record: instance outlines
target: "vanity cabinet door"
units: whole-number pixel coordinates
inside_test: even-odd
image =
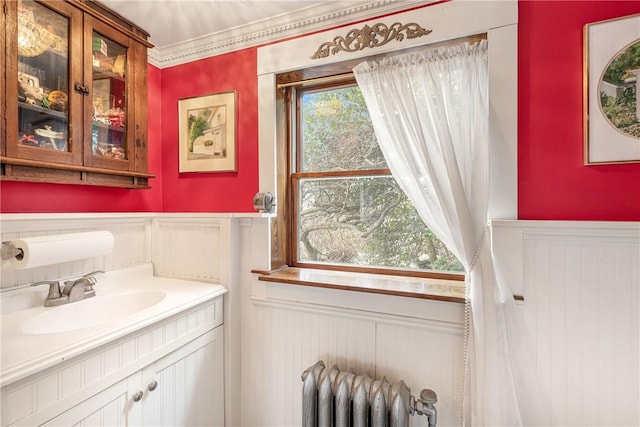
[[[100,392],[88,399],[50,420],[40,425],[44,427],[75,426],[116,427],[131,425],[128,421],[128,414],[131,398],[128,385],[128,380],[125,379]]]
[[[223,326],[220,326],[161,359],[144,369],[142,373],[144,396],[142,400],[140,426],[224,426],[224,375],[223,352]]]
[[[38,425],[45,427],[74,426],[109,427],[132,426],[159,427],[204,426],[211,427],[224,426],[224,395],[223,326],[219,326],[126,378],[103,390],[44,423]]]

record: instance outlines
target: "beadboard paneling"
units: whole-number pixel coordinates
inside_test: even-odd
[[[493,226],[510,230],[503,235],[520,236],[509,244],[521,247],[512,253],[520,253],[523,258],[503,261],[521,265],[525,301],[522,307],[534,333],[539,378],[543,380],[544,392],[549,394],[552,426],[640,426],[640,240],[640,223],[518,221],[514,222],[499,222]]]
[[[386,377],[390,382],[404,380],[410,388],[414,396],[419,396],[421,388],[431,388],[438,393],[439,426],[459,425],[459,398],[462,392],[462,371],[463,349],[462,328],[434,331],[433,324],[412,319],[339,309],[324,310],[305,304],[268,300],[254,299],[255,330],[253,344],[256,350],[243,352],[247,362],[243,366],[243,390],[252,390],[252,399],[255,416],[250,415],[243,419],[243,425],[296,426],[301,421],[301,372],[318,360],[323,360],[328,367],[336,363],[342,372],[352,368],[356,374],[368,373],[375,378]],[[413,416],[411,426],[423,426],[426,420]]]
[[[230,220],[222,218],[187,216],[165,216],[156,218],[154,229],[154,273],[159,276],[170,277],[177,277],[221,283],[221,268],[228,266],[230,254],[229,250],[231,243],[227,239]]]
[[[328,366],[336,363],[345,370],[348,365],[358,371],[374,372],[375,350],[375,327],[371,322],[286,309],[258,306],[256,310],[255,350],[243,354],[248,360],[243,367],[249,370],[243,372],[243,378],[249,379],[247,386],[251,388],[250,382],[255,381],[258,388],[254,389],[254,401],[251,420],[243,420],[243,425],[254,425],[289,426],[298,425],[301,419],[301,375],[304,369],[322,358]]]
[[[459,303],[439,303],[438,307],[422,300],[422,311],[405,298],[391,297],[370,299],[361,293],[259,282],[250,272],[251,263],[256,263],[268,252],[260,244],[264,235],[268,235],[267,220],[254,219],[252,224],[244,222],[240,229],[242,317],[241,426],[299,426],[302,418],[301,400],[302,372],[318,360],[323,360],[328,367],[336,363],[342,372],[352,368],[358,374],[367,372],[376,379],[385,376],[390,382],[404,380],[411,389],[413,395],[419,395],[422,388],[431,388],[438,393],[438,426],[460,425],[459,409],[462,385],[463,341],[463,312]],[[411,420],[411,427],[423,427],[427,421],[424,417],[414,416]],[[434,308],[434,317],[429,314],[429,308]],[[405,314],[398,308],[404,304]]]
[[[26,237],[104,230],[112,232],[115,238],[114,250],[111,254],[87,259],[16,271],[7,260],[3,262],[0,268],[0,290],[6,290],[27,285],[36,281],[47,280],[59,280],[65,278],[76,277],[96,270],[112,270],[151,262],[151,227],[153,216],[144,214],[30,214],[5,214],[0,217],[2,228],[0,237],[3,242]]]
[[[398,324],[388,324],[378,323],[376,342],[379,343],[376,349],[377,376],[404,380],[414,396],[419,397],[422,388],[430,388],[438,393],[438,425],[462,425],[461,398],[463,391],[463,369],[462,371],[464,343],[461,330],[457,334],[437,332],[428,327],[420,327]],[[427,424],[425,417],[413,416],[411,426],[422,427]]]
[[[640,426],[640,227],[639,223],[495,221],[494,252],[509,279],[522,290],[525,300],[520,306],[535,335],[535,351],[538,373],[544,385],[541,391],[550,397],[549,411],[553,426]],[[404,319],[396,310],[390,311],[397,303],[390,297],[386,306],[366,298],[333,291],[282,286],[270,288],[250,274],[242,275],[242,407],[254,409],[242,412],[242,426],[300,426],[300,372],[320,358],[328,364],[337,363],[342,371],[352,367],[357,371],[393,380],[404,379],[416,395],[425,386],[438,392],[439,426],[460,425],[463,346],[461,317],[457,331],[450,318],[440,313],[433,319],[426,310],[423,318]],[[260,226],[252,228],[246,224],[241,229],[241,271],[248,271],[264,254],[259,249],[253,254],[251,248],[258,248]],[[424,425],[424,420],[413,416],[412,426]],[[414,313],[414,308],[407,304],[407,312]]]
[[[301,372],[319,359],[377,377],[386,376],[391,380],[405,379],[415,395],[425,386],[438,392],[439,426],[460,425],[459,411],[462,370],[462,312],[458,305],[420,303],[392,297],[376,298],[359,293],[260,283],[249,270],[262,266],[268,257],[269,218],[238,218],[210,215],[135,214],[109,215],[83,214],[51,217],[34,215],[17,217],[2,216],[2,241],[30,235],[107,229],[116,235],[116,251],[102,260],[84,260],[82,265],[59,266],[15,272],[3,265],[1,286],[4,291],[39,280],[82,273],[98,268],[114,269],[152,260],[157,274],[224,282],[236,299],[226,321],[240,325],[237,332],[225,338],[225,346],[235,351],[226,355],[242,368],[226,372],[227,392],[240,393],[240,404],[229,404],[227,416],[236,421],[228,425],[259,426],[294,426],[300,424]],[[551,398],[552,426],[590,425],[599,426],[640,425],[640,229],[639,223],[528,221],[495,221],[493,249],[511,282],[520,284],[525,300],[520,306],[535,333],[538,371]],[[86,361],[82,369],[84,381],[97,381],[96,365],[103,374],[118,368],[130,353],[126,347]],[[28,386],[15,390],[15,411],[35,396]],[[136,343],[137,351],[152,351],[159,336],[152,334]],[[413,417],[412,426],[424,426],[424,418]],[[48,402],[58,397],[44,394],[37,398]],[[173,329],[159,331],[160,336],[172,337]],[[69,371],[70,380],[81,373]],[[65,387],[74,387],[74,381],[67,381]]]
[[[23,286],[42,280],[57,280],[77,276],[98,270],[112,270],[152,262],[157,276],[182,278],[220,283],[228,279],[231,260],[230,224],[232,220],[227,216],[217,216],[212,214],[16,214],[3,214],[0,220],[2,224],[1,236],[2,242],[24,237],[101,230],[106,230],[114,233],[115,243],[113,252],[105,256],[23,270],[15,270],[8,261],[2,263],[0,271],[0,289],[5,290]]]
[[[231,332],[224,336],[226,389],[225,410],[228,425],[239,425],[240,413],[240,324],[241,320],[239,304],[240,289],[236,277],[239,271],[238,238],[233,234],[239,222],[243,222],[251,226],[253,214],[218,214],[196,213],[175,214],[171,213],[112,213],[108,214],[78,213],[74,214],[0,214],[0,220],[2,241],[34,235],[67,233],[95,230],[107,230],[113,232],[115,239],[115,250],[108,256],[63,264],[20,271],[14,269],[6,262],[2,264],[0,288],[3,292],[17,290],[39,280],[62,280],[100,269],[111,270],[153,262],[155,276],[183,278],[224,284],[230,291],[224,298],[226,307],[231,308],[225,314],[225,328]],[[107,353],[102,366],[106,373],[121,368],[121,359],[132,354],[126,351],[122,353]],[[170,329],[152,333],[150,339],[138,344],[145,348],[162,339],[164,334],[169,338],[175,331]],[[85,378],[89,379],[97,370],[86,370]],[[17,399],[17,406],[28,400]],[[42,287],[41,291],[43,299],[47,290]],[[99,362],[93,360],[87,363],[95,365]]]

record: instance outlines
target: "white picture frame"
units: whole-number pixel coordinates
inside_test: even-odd
[[[638,101],[640,92],[640,14],[592,23],[584,26],[584,164],[590,165],[640,162],[640,102]],[[636,49],[639,54],[636,62],[628,59]],[[624,64],[624,73],[618,69]],[[635,112],[633,106],[635,102]]]

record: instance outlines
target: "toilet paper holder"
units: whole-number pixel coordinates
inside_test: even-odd
[[[7,242],[2,242],[1,247],[1,260],[3,261],[15,258],[19,259],[24,256],[24,252],[20,249],[15,247],[10,241],[5,241]]]

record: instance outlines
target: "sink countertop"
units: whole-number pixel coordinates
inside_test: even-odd
[[[75,356],[167,318],[173,315],[224,294],[227,290],[221,285],[189,280],[154,277],[151,263],[146,265],[116,270],[97,275],[96,296],[86,300],[95,305],[99,303],[100,298],[114,295],[150,292],[162,292],[167,294],[161,301],[136,313],[115,318],[106,322],[83,327],[82,323],[83,319],[73,319],[77,323],[77,328],[60,332],[35,334],[23,332],[25,323],[30,319],[62,307],[69,307],[86,301],[80,301],[56,307],[43,307],[48,288],[44,286],[5,292],[0,295],[2,310],[0,318],[1,327],[0,374],[0,386],[4,386]]]

